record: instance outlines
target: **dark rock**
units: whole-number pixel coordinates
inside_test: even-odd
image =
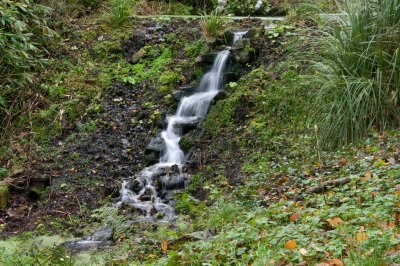
[[[181,128],[182,132],[182,134],[186,134],[191,131],[195,129],[197,129],[198,124],[204,119],[201,118],[197,118],[190,121],[183,123],[176,124],[176,126]]]
[[[250,53],[250,52],[244,50],[238,49],[236,50],[232,50],[232,55],[236,62],[237,61],[239,63],[244,64],[249,62],[251,58]]]
[[[234,33],[230,30],[226,30],[223,34],[223,36],[225,43],[230,44],[233,42],[234,37]]]
[[[42,195],[43,191],[44,190],[38,187],[32,187],[30,188],[29,189],[28,194],[28,198],[32,201],[38,201]]]
[[[212,65],[214,63],[216,56],[217,58],[218,52],[212,52],[210,53],[202,54],[201,57],[201,63]]]
[[[109,227],[106,227],[98,230],[90,236],[87,240],[100,241],[107,241],[112,239],[113,233],[113,228]]]
[[[140,181],[138,179],[134,179],[131,184],[130,188],[131,190],[136,192],[137,193],[142,190],[142,189],[145,184],[144,184]]]
[[[146,188],[144,192],[140,195],[138,197],[139,200],[144,201],[151,201],[153,192],[152,192],[151,188]]]
[[[180,88],[178,91],[174,91],[173,93],[173,97],[176,101],[180,101],[182,97],[186,97],[191,95],[196,91],[197,87],[197,85],[193,84],[188,84],[190,85],[185,85],[181,87]]]
[[[155,136],[157,137],[152,138],[146,149],[145,154],[155,153],[159,156],[164,149],[165,148],[165,144],[163,138],[161,137],[161,133],[160,133]]]
[[[221,92],[220,90],[216,96],[215,96],[213,100],[214,100],[214,102],[222,100],[226,98],[227,97],[227,93],[225,91],[221,90]]]
[[[171,173],[174,174],[180,174],[180,170],[178,165],[174,164],[176,165],[172,165],[171,168]]]
[[[226,84],[232,82],[236,82],[238,79],[238,75],[234,72],[228,72],[224,74],[224,84]]]
[[[248,30],[246,34],[244,34],[243,38],[247,38],[251,40],[253,40],[257,37],[261,36],[262,32],[262,29],[260,28],[252,28]]]
[[[0,185],[0,209],[5,209],[8,205],[10,198],[10,193],[8,185]]]
[[[93,249],[97,249],[103,247],[110,246],[114,243],[111,241],[102,241],[84,240],[80,240],[78,241],[66,241],[63,245],[65,249],[72,250],[77,252],[90,250]]]
[[[138,62],[145,54],[145,50],[141,49],[139,51],[132,55],[131,62],[134,64]]]
[[[31,182],[30,185],[36,187],[46,187],[50,185],[50,176],[46,174],[41,174],[43,175],[35,175],[31,177],[30,182]]]
[[[213,48],[215,47],[217,43],[217,39],[213,37],[207,37],[206,40],[206,45],[207,43],[208,47]]]
[[[176,189],[181,189],[185,187],[185,180],[183,175],[174,175],[167,178],[166,177],[164,181],[165,187],[165,189],[169,190]]]

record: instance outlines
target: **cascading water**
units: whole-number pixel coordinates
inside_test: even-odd
[[[136,175],[134,179],[124,180],[121,191],[121,199],[118,204],[126,203],[136,208],[146,212],[147,217],[150,217],[154,211],[164,214],[167,219],[173,218],[174,214],[172,207],[164,202],[160,194],[167,194],[166,189],[173,188],[179,182],[173,179],[183,179],[182,168],[185,162],[185,153],[180,149],[179,142],[182,135],[182,126],[197,121],[205,116],[214,97],[216,96],[223,85],[223,72],[230,53],[229,51],[223,51],[218,53],[210,71],[203,76],[199,85],[196,91],[193,95],[182,98],[175,114],[171,116],[167,117],[167,128],[160,134],[165,144],[164,151],[160,159],[159,163],[146,168]]]
[[[242,39],[242,37],[249,31],[241,31],[239,32],[235,32],[233,36],[233,44],[234,44],[240,40]]]

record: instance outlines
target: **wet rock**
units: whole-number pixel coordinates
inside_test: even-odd
[[[189,84],[191,85],[185,85],[179,88],[181,89],[178,90],[173,92],[173,97],[176,101],[180,101],[182,97],[186,97],[192,95],[195,91],[197,87],[197,85],[193,84]]]
[[[172,165],[170,171],[171,169],[171,174],[176,175],[176,174],[180,174],[180,170],[178,165],[174,164],[176,165]]]
[[[234,72],[228,72],[224,74],[224,83],[226,84],[232,82],[236,82],[238,79],[238,75]]]
[[[153,193],[151,189],[152,188],[146,188],[144,192],[140,195],[138,197],[139,200],[142,201],[151,201],[152,197],[152,193]]]
[[[134,64],[138,62],[145,54],[145,50],[141,49],[139,51],[132,55],[131,62]]]
[[[251,52],[240,49],[234,49],[236,50],[232,50],[232,55],[236,62],[237,61],[239,63],[244,64],[249,62],[251,58],[250,53]]]
[[[160,155],[162,151],[163,151],[165,147],[165,143],[162,137],[161,138],[161,133],[160,133],[150,140],[150,142],[147,147],[145,152],[146,154],[155,153],[158,155]]]
[[[262,28],[252,28],[248,30],[246,34],[244,34],[243,38],[247,38],[253,40],[258,37],[261,36],[262,32]]]
[[[223,33],[223,37],[225,41],[225,43],[230,44],[233,42],[234,38],[234,34],[231,30],[227,30]]]
[[[7,185],[0,185],[0,209],[5,209],[8,205],[10,199],[10,195],[9,186]]]
[[[131,184],[130,188],[131,190],[136,192],[137,193],[141,191],[144,185],[142,182],[137,179],[134,179]]]
[[[96,249],[108,246],[110,246],[114,243],[111,241],[101,241],[85,240],[81,240],[79,241],[66,241],[63,245],[65,249],[72,250],[77,252],[90,250],[92,249]]]
[[[217,95],[215,96],[213,100],[214,100],[214,102],[222,100],[226,98],[227,97],[227,93],[224,91],[219,91]]]
[[[109,227],[106,227],[99,230],[98,230],[90,236],[87,240],[100,241],[107,241],[112,239],[113,233],[113,228]]]
[[[184,123],[177,124],[177,126],[181,128],[182,132],[182,134],[186,134],[191,131],[195,129],[197,129],[198,125],[202,120],[202,118],[197,118],[192,120]]]
[[[213,48],[217,45],[217,39],[213,37],[207,37],[206,39],[206,43],[208,47]]]
[[[212,52],[210,53],[202,54],[201,57],[201,63],[206,64],[212,65],[214,63],[216,56],[217,58],[218,52]]]
[[[181,189],[185,187],[185,180],[184,175],[174,175],[167,178],[166,178],[164,182],[165,188],[165,189],[170,190],[177,189]]]

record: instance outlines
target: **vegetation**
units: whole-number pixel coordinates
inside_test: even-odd
[[[254,13],[255,1],[226,1],[227,14],[268,14],[282,7],[289,12],[288,18],[274,25],[255,19],[229,20],[216,10],[217,1],[201,0],[196,1],[92,0],[36,1],[21,0],[0,2],[0,119],[3,135],[0,147],[0,206],[0,265],[352,265],[400,265],[400,149],[399,58],[400,0],[314,1],[264,1],[263,10]],[[172,221],[163,220],[164,214],[153,209],[149,220],[144,212],[129,204],[118,202],[122,180],[133,176],[158,158],[148,154],[148,143],[165,125],[165,117],[176,109],[179,98],[187,95],[210,65],[216,51],[223,49],[230,32],[250,28],[250,32],[230,50],[232,57],[224,91],[218,95],[204,120],[185,129],[178,145],[186,153],[194,151],[183,170],[186,187],[178,190],[156,190],[170,199],[176,215]],[[66,239],[84,239],[100,228],[113,229],[108,238],[114,245],[96,250],[74,252],[61,246]],[[131,15],[198,14],[203,11],[200,21],[159,16],[154,19],[140,19]],[[322,10],[342,13],[330,20],[316,16]],[[165,182],[174,181],[175,168],[168,175]],[[156,186],[168,186],[155,180]]]
[[[314,66],[315,73],[312,77],[315,82],[321,89],[318,94],[318,100],[316,104],[316,122],[319,126],[321,139],[324,146],[329,147],[335,147],[352,142],[366,136],[373,128],[380,130],[387,128],[397,128],[400,124],[399,115],[400,109],[399,101],[400,89],[400,52],[399,48],[400,38],[399,26],[400,22],[400,1],[345,1],[345,18],[338,21],[338,25],[327,29],[327,34],[322,40],[324,49],[327,53],[326,59]]]

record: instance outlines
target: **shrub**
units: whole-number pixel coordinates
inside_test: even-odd
[[[21,95],[26,89],[27,84],[31,83],[33,79],[33,73],[37,70],[41,68],[46,61],[46,51],[45,47],[53,37],[54,33],[47,25],[47,17],[50,13],[50,9],[41,5],[32,3],[28,0],[16,2],[14,1],[4,0],[0,2],[0,55],[0,123],[4,123],[12,114],[17,112],[18,106],[22,105],[21,99],[24,99]]]
[[[131,11],[131,7],[134,1],[130,0],[112,0],[111,3],[111,9],[112,23],[115,25],[119,25],[126,21],[129,17]]]
[[[392,127],[396,127],[400,125],[400,18],[400,0],[352,1],[346,0],[344,4],[345,19],[339,19],[337,24],[329,29],[330,33],[323,40],[322,45],[325,49],[327,55],[324,61],[314,64],[314,73],[310,79],[320,88],[315,107],[315,122],[319,126],[321,138],[324,147],[335,147],[352,142],[366,135],[374,128],[381,130]]]
[[[227,13],[232,13],[236,15],[248,15],[257,13],[258,14],[267,14],[270,10],[270,6],[267,1],[264,0],[262,4],[259,9],[256,9],[257,0],[228,0],[225,8]]]
[[[219,13],[216,9],[208,15],[205,13],[201,16],[200,25],[201,28],[205,37],[217,37],[221,32],[223,26],[224,20],[224,19]]]

